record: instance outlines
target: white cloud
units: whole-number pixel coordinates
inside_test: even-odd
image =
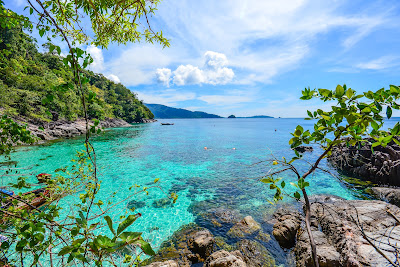
[[[93,59],[93,61],[91,65],[90,63],[89,69],[97,73],[101,72],[105,69],[104,64],[104,59],[103,55],[102,50],[97,47],[93,45],[91,45],[87,47],[86,52],[88,52],[91,56]]]
[[[200,84],[204,82],[205,82],[204,75],[203,71],[198,68],[191,65],[181,65],[173,72],[174,76],[173,78],[174,84],[182,86],[183,85]]]
[[[156,74],[158,81],[159,82],[168,87],[169,87],[171,77],[172,73],[170,69],[166,68],[159,68],[161,69],[157,69]]]
[[[171,0],[160,3],[159,14],[169,31],[173,33],[172,41],[185,44],[187,50],[194,51],[187,60],[191,60],[202,51],[219,51],[230,60],[230,66],[235,66],[235,83],[247,84],[255,82],[269,83],[275,76],[300,67],[302,61],[311,55],[313,46],[318,37],[333,31],[339,32],[337,43],[348,49],[360,42],[372,32],[384,25],[388,25],[389,17],[384,7],[379,8],[361,9],[349,14],[346,5],[346,1],[294,0],[266,1],[242,0],[222,0],[218,1],[210,0],[195,1],[181,0]],[[224,64],[223,58],[215,57],[209,63]],[[183,65],[189,64],[185,61]]]
[[[196,94],[192,92],[178,92],[174,90],[167,90],[163,91],[143,92],[138,91],[137,94],[139,99],[143,100],[146,103],[152,104],[153,103],[161,104],[169,106],[176,106],[178,101],[183,101],[192,100],[196,98]]]
[[[207,51],[204,55],[205,61],[205,66],[210,69],[215,70],[217,70],[229,64],[226,56],[224,54],[211,51]]]
[[[120,83],[120,81],[119,77],[113,74],[109,74],[111,75],[105,76],[112,81],[114,81],[116,83]]]
[[[156,74],[157,80],[167,86],[169,86],[169,82],[172,77],[173,83],[178,86],[198,84],[210,84],[214,85],[225,84],[231,82],[235,75],[232,69],[225,67],[229,63],[225,55],[217,52],[207,51],[204,55],[204,68],[200,69],[199,67],[191,65],[192,64],[185,65],[181,65],[173,72],[167,68],[157,69]]]
[[[118,76],[123,84],[127,86],[134,86],[142,84],[149,84],[154,82],[155,70],[160,69],[172,62],[172,58],[180,58],[173,53],[167,53],[158,46],[141,44],[139,47],[134,45],[124,50],[119,57],[115,58],[107,64],[109,72]]]
[[[242,103],[254,101],[255,100],[251,97],[247,96],[229,95],[204,95],[197,98],[211,105],[229,105]]]
[[[400,65],[400,62],[398,62],[399,58],[400,57],[388,56],[384,56],[367,62],[361,63],[356,65],[357,68],[361,69],[376,70],[380,70],[389,68]]]

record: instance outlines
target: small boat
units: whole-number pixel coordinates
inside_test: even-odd
[[[174,123],[161,123],[161,125],[174,125]]]

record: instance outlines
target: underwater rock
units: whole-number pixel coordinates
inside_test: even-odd
[[[243,259],[248,267],[270,267],[275,266],[275,261],[268,251],[263,245],[256,241],[246,239],[242,239],[236,244],[237,250],[239,250],[241,254]]]
[[[191,236],[188,241],[188,246],[190,250],[191,251],[195,254],[198,254],[201,259],[205,259],[209,256],[210,256],[213,250],[215,241],[212,234],[211,234],[209,230],[204,230],[202,231],[194,232]]]
[[[380,146],[374,147],[374,153],[372,153],[370,142],[374,144],[375,140],[367,139],[365,144],[360,147],[343,144],[334,147],[331,155],[328,159],[338,170],[347,174],[361,178],[378,184],[396,186],[400,186],[400,146],[393,141],[392,141],[385,147]]]
[[[297,232],[300,227],[303,218],[301,214],[297,212],[284,209],[278,209],[274,214],[274,216],[277,220],[273,227],[273,231],[272,233],[281,246],[285,248],[291,248],[295,245]]]
[[[240,256],[242,256],[240,252],[236,251],[232,253],[230,253],[224,250],[220,250],[222,251],[217,251],[210,255],[205,262],[203,266],[206,267],[245,267],[247,266]]]
[[[204,228],[200,227],[193,223],[183,226],[170,237],[167,241],[163,242],[160,248],[156,254],[149,259],[145,260],[142,264],[144,265],[156,262],[162,262],[168,260],[172,260],[176,261],[179,265],[181,267],[191,266],[192,262],[193,263],[201,262],[205,260],[204,256],[202,257],[197,253],[191,251],[188,244],[190,239],[196,236],[196,233],[204,231],[209,231]],[[197,241],[200,243],[200,240]]]
[[[140,201],[132,200],[128,202],[127,207],[129,209],[138,209],[143,207],[147,205],[146,204],[145,201]]]
[[[215,242],[216,249],[228,251],[233,251],[235,247],[227,243],[227,239],[221,236],[217,236],[214,238]]]
[[[172,260],[167,260],[169,261],[159,262],[155,262],[145,266],[143,267],[178,267],[180,266],[176,261]]]
[[[246,216],[244,219],[234,225],[228,232],[228,236],[235,237],[243,237],[246,235],[250,235],[256,232],[261,230],[261,225],[257,222],[250,216]]]
[[[171,207],[173,202],[171,198],[163,198],[161,199],[160,199],[153,201],[152,206],[155,208],[162,208]]]
[[[400,188],[379,187],[378,187],[372,187],[371,190],[372,194],[376,196],[378,198],[382,200],[390,203],[397,206],[400,206]]]

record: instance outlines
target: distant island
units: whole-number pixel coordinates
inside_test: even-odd
[[[232,115],[228,116],[228,118],[236,118],[236,116],[235,115]]]
[[[158,104],[145,104],[150,110],[154,115],[155,119],[163,119],[184,118],[222,118],[222,117],[214,114],[210,114],[205,112],[199,111],[192,111],[184,109],[178,108],[169,107],[164,105]]]

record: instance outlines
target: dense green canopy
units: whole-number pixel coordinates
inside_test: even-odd
[[[30,119],[36,119],[47,121],[60,119],[73,120],[84,115],[77,90],[69,90],[62,85],[72,84],[73,76],[72,70],[64,65],[61,57],[54,53],[40,53],[35,40],[23,31],[21,27],[9,29],[0,27],[0,106],[5,113],[24,116]],[[138,100],[135,94],[121,84],[117,84],[102,75],[88,71],[84,74],[90,79],[85,89],[87,96],[89,118],[102,119],[106,117],[111,118],[121,118],[129,122],[139,122],[143,118],[153,118],[151,111]],[[44,49],[48,50],[45,44]]]

